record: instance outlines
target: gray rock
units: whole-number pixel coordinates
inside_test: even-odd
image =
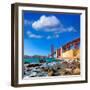
[[[30,72],[32,73],[28,76],[30,77],[34,77],[38,74],[35,72]]]
[[[37,77],[48,76],[48,73],[46,72],[41,72],[37,74]]]
[[[45,67],[44,68],[48,67],[48,64],[46,63],[44,63],[39,67],[41,68]]]

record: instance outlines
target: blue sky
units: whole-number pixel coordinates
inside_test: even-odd
[[[46,56],[51,53],[51,48],[50,48],[52,44],[54,45],[54,49],[60,48],[61,46],[66,44],[68,42],[80,37],[80,14],[69,14],[63,13],[65,14],[61,13],[59,14],[53,13],[37,12],[27,11],[23,11],[23,22],[24,26],[23,24],[24,32],[24,55],[46,55]]]

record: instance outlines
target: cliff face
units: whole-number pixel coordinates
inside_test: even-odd
[[[72,60],[76,59],[80,59],[80,49],[73,49],[66,51],[62,53],[62,58],[65,59],[71,59]]]

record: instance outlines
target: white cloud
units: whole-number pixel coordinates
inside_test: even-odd
[[[47,36],[46,39],[52,39],[52,37],[51,36]]]
[[[46,37],[46,39],[50,39],[59,38],[59,34],[53,34],[55,35],[50,35]]]
[[[56,33],[55,38],[59,38],[59,35],[57,34]]]
[[[27,34],[29,38],[35,38],[39,39],[44,38],[49,40],[50,39],[59,38],[59,34],[49,35],[47,36],[34,34],[32,32],[28,31],[27,30]]]
[[[32,23],[33,22],[26,19],[24,21],[24,25],[31,25]]]
[[[67,31],[70,32],[76,32],[75,28],[72,26],[71,26],[67,28]]]
[[[42,15],[38,20],[33,22],[32,25],[33,28],[37,30],[43,29],[48,30],[46,29],[51,30],[49,29],[54,28],[60,25],[60,22],[57,17],[53,16],[48,16]]]
[[[33,34],[29,31],[27,31],[27,35]]]
[[[33,28],[38,31],[41,30],[42,30],[46,32],[52,32],[56,33],[69,32],[76,32],[75,28],[73,26],[65,27],[64,26],[56,16],[48,16],[42,15],[38,20],[33,22],[32,25]]]
[[[72,26],[66,28],[64,27],[56,28],[56,31],[53,33],[57,33],[70,32],[77,32],[75,28]]]
[[[34,34],[29,31],[27,31],[27,33],[28,37],[32,38],[36,38],[39,39],[43,37],[44,36]]]
[[[30,35],[29,36],[29,37],[34,38],[42,38],[42,36],[33,34],[32,34]]]

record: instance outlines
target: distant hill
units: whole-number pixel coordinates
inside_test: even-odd
[[[47,56],[46,56],[34,55],[32,56],[24,55],[24,58],[28,58],[26,59],[31,58],[47,58]]]

